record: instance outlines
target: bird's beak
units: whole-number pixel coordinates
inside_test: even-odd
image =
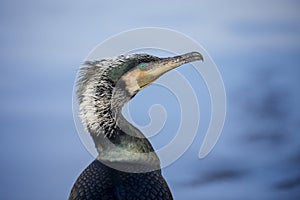
[[[184,64],[200,60],[203,61],[203,57],[200,53],[196,52],[192,52],[173,57],[163,58],[157,61],[148,63],[147,62],[145,70],[141,70],[139,71],[139,75],[137,78],[137,83],[140,89],[144,88],[145,87],[153,82],[165,73]]]
[[[187,63],[193,62],[199,60],[203,61],[203,57],[200,53],[196,52],[191,52],[189,53],[173,57],[164,58],[160,58],[155,61],[144,63],[139,64],[136,68],[128,72],[122,76],[122,80],[125,84],[125,88],[131,96],[134,96],[136,93],[155,81],[157,79],[165,73],[177,67]]]

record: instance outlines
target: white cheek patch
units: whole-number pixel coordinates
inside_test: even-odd
[[[139,91],[141,89],[138,84],[137,80],[139,76],[139,74],[140,74],[138,69],[134,69],[136,70],[133,70],[129,72],[122,76],[122,78],[121,78],[124,82],[126,86],[125,88],[132,96],[138,92],[136,91]]]

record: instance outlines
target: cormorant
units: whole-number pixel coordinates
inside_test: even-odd
[[[166,182],[161,173],[160,166],[160,162],[152,146],[145,136],[122,116],[122,107],[141,90],[153,82],[163,74],[183,64],[203,59],[202,55],[197,52],[193,52],[173,57],[161,58],[146,54],[133,54],[123,55],[113,58],[105,59],[98,61],[89,61],[85,62],[79,73],[79,79],[77,83],[77,94],[79,102],[80,114],[83,123],[93,139],[99,155],[80,175],[76,181],[70,193],[69,200],[124,199],[159,199],[163,200],[174,199]]]

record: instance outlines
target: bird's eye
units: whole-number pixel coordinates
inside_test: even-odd
[[[144,63],[142,63],[138,65],[138,69],[142,70],[140,71],[145,71],[147,69],[147,65]]]

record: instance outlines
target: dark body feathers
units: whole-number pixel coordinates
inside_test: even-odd
[[[99,160],[94,160],[81,174],[78,178],[72,189],[69,200],[134,200],[166,200],[173,199],[170,191],[166,182],[162,176],[160,169],[152,172],[140,173],[128,173],[119,171],[111,168],[103,164]]]

